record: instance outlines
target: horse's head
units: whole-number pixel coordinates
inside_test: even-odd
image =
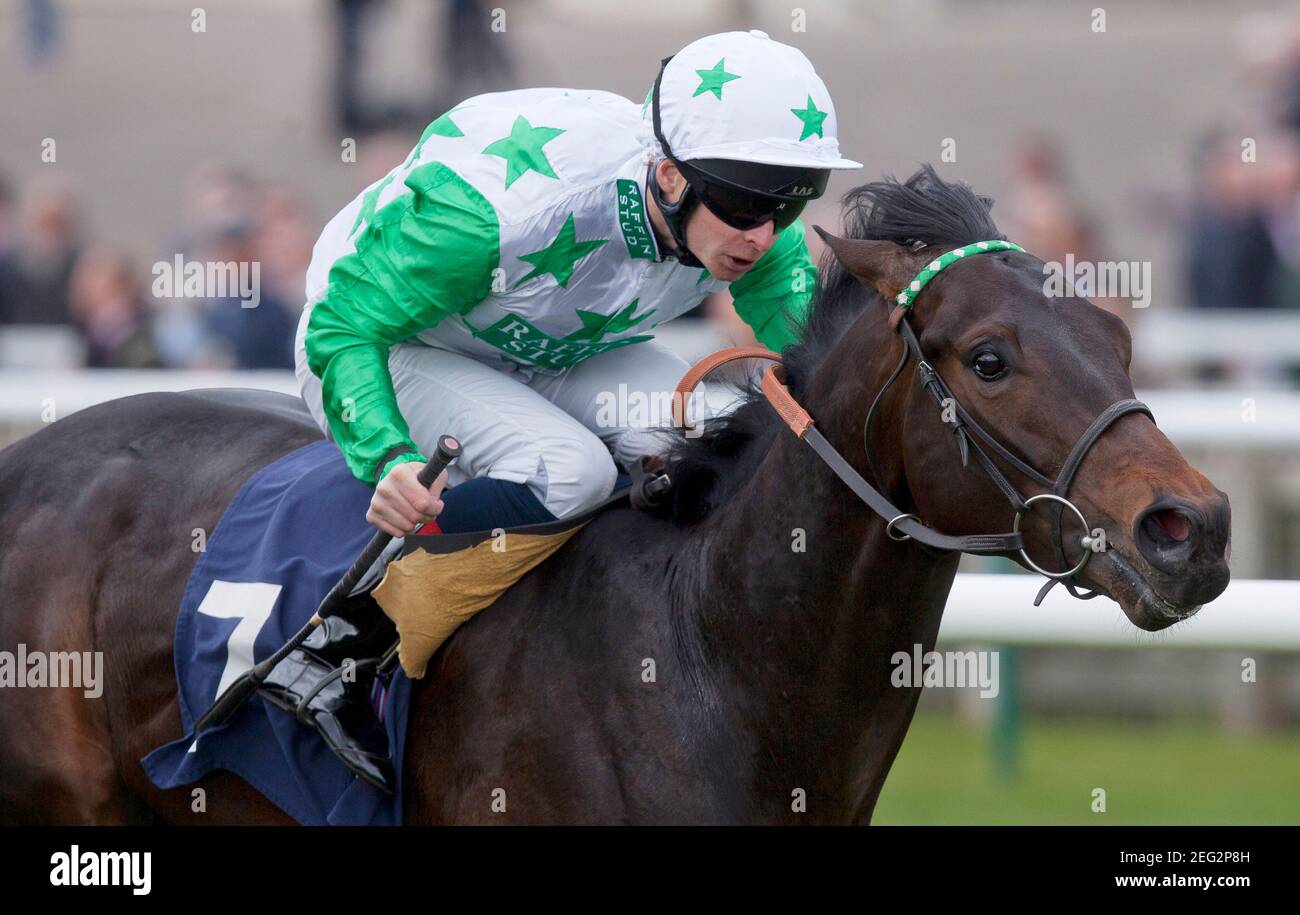
[[[1046,295],[1043,262],[1025,252],[1006,251],[969,257],[939,273],[917,298],[908,318],[925,355],[964,412],[1016,458],[1053,480],[1081,436],[1109,405],[1134,396],[1129,374],[1132,339],[1123,320],[1082,298]],[[1088,449],[1067,492],[1091,528],[1104,530],[1105,548],[1091,556],[1075,580],[1115,598],[1134,625],[1155,632],[1187,617],[1224,591],[1229,578],[1226,556],[1231,517],[1227,497],[1188,463],[1146,414],[1132,411],[1113,422]],[[955,407],[945,412],[917,381],[914,358],[882,400],[868,437],[886,487],[905,490],[926,526],[951,534],[1008,532],[1015,510],[973,454],[963,468],[954,430]],[[999,236],[937,239],[924,233],[883,232],[873,239],[824,237],[843,269],[884,298],[869,305],[832,353],[835,371],[818,373],[822,398],[839,399],[827,388],[851,366],[872,365],[857,392],[878,390],[906,344],[886,321],[895,296],[938,256],[961,245]],[[933,181],[883,182],[857,191],[874,207],[861,227],[897,222],[902,209],[914,220],[926,189],[939,180],[927,169]],[[1021,525],[1029,558],[1051,571],[1063,571],[1050,521],[1053,505],[1041,501],[1026,511]],[[1067,509],[1060,515],[1065,555],[1071,565],[1083,557],[1082,538],[1089,533]],[[989,451],[1001,472],[1026,497],[1047,489],[994,451]],[[943,193],[987,205],[961,185],[943,185]],[[845,410],[865,411],[866,403],[840,403]]]

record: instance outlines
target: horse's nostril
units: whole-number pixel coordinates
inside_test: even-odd
[[[1187,517],[1176,509],[1165,509],[1154,513],[1149,517],[1162,528],[1165,533],[1175,541],[1180,543],[1186,540],[1191,534],[1191,525]]]
[[[1151,506],[1141,517],[1137,527],[1135,539],[1141,553],[1153,566],[1167,572],[1174,572],[1204,545],[1205,520],[1198,507],[1190,504],[1180,504],[1175,500],[1167,499],[1161,504]]]

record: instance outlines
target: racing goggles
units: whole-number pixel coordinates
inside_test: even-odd
[[[777,232],[794,223],[809,201],[821,196],[827,184],[829,171],[717,159],[683,162],[673,159],[674,163],[700,201],[723,223],[740,230],[751,230],[771,220]]]

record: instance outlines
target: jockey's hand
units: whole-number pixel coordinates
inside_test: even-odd
[[[440,497],[446,484],[446,471],[442,472],[428,490],[416,478],[426,464],[419,462],[408,462],[396,465],[379,483],[372,498],[366,517],[368,522],[395,537],[404,537],[442,511],[443,503]]]

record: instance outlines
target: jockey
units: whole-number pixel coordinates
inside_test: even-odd
[[[297,376],[311,415],[340,448],[354,476],[376,487],[367,520],[398,538],[417,530],[467,531],[536,523],[581,514],[612,494],[618,469],[657,449],[654,427],[612,424],[600,401],[623,390],[663,398],[689,366],[653,339],[654,328],[696,306],[708,294],[729,289],[737,312],[764,345],[779,351],[788,343],[812,295],[816,275],[798,217],[806,202],[823,194],[831,170],[861,167],[839,154],[834,107],[827,89],[803,53],[756,31],[718,34],[698,39],[664,62],[643,106],[605,91],[528,89],[472,97],[431,123],[407,159],[331,219],[315,246],[296,343]],[[393,783],[382,727],[371,720],[367,682],[349,690],[318,690],[307,709],[330,747],[359,775],[386,788]],[[295,661],[335,665],[359,644],[360,621],[327,619]],[[462,442],[462,457],[429,492],[416,476],[442,433]]]

